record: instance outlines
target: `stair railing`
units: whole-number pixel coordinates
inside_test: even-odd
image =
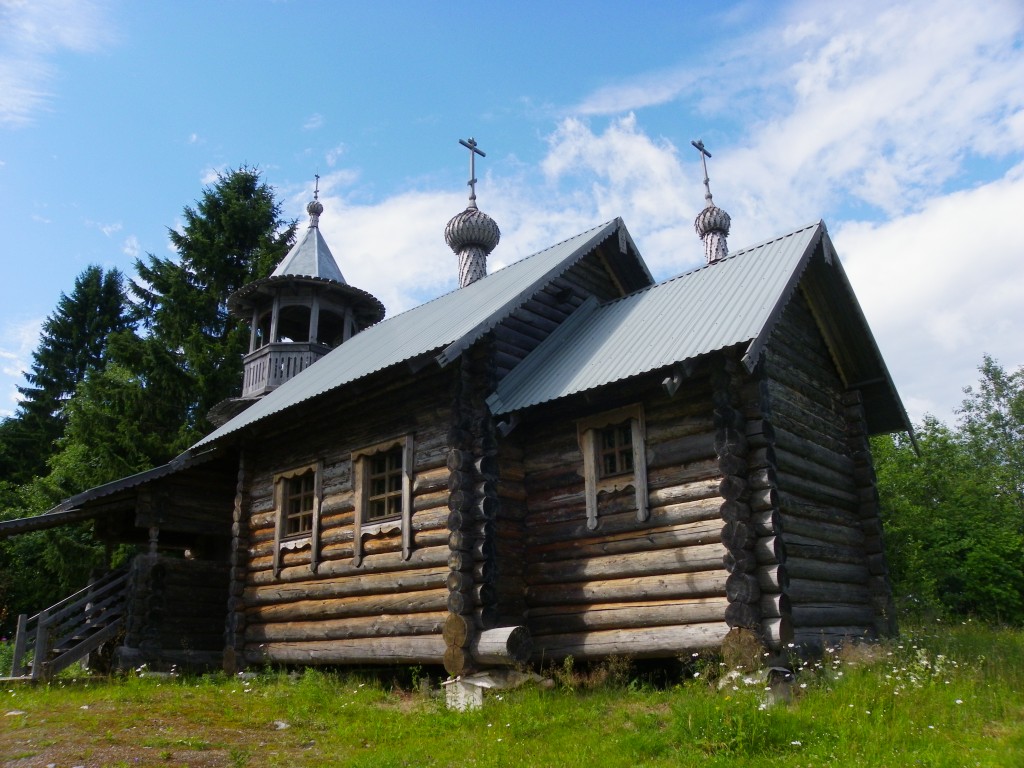
[[[118,569],[109,573],[70,596],[30,617],[24,614],[18,617],[11,673],[12,677],[30,677],[34,681],[47,681],[64,669],[117,636],[123,623],[128,575],[127,569]]]

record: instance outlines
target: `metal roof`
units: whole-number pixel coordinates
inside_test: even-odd
[[[343,284],[346,282],[336,261],[318,227],[311,224],[302,237],[293,247],[273,272],[271,278],[289,275],[312,277],[335,281]]]
[[[505,267],[471,284],[379,323],[355,335],[298,375],[198,442],[193,448],[209,444],[267,417],[373,373],[435,351],[442,366],[458,357],[462,351],[503,320],[557,275],[563,272],[611,236],[618,235],[621,242],[632,242],[621,219],[615,219]]]
[[[837,269],[834,289],[827,300],[844,304],[831,306],[843,327],[823,328],[824,335],[843,335],[842,347],[861,337],[857,375],[870,374],[889,383],[885,394],[895,403],[895,415],[904,414],[895,429],[910,428],[902,406],[828,239],[824,224],[819,221],[783,236],[737,252],[724,259],[598,307],[595,301],[587,301],[502,381],[487,403],[496,416],[592,389],[698,357],[737,344],[748,344],[744,361],[752,371],[775,324],[816,252]],[[893,402],[874,426],[883,428],[893,422]]]
[[[42,530],[98,517],[105,511],[103,507],[87,506],[92,502],[109,497],[159,479],[208,462],[223,455],[223,451],[212,449],[193,453],[187,452],[168,463],[88,490],[66,499],[45,513],[31,517],[0,521],[0,539],[31,531]]]

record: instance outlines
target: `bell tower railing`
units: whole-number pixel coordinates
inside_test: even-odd
[[[246,355],[244,361],[243,397],[254,397],[266,394],[314,363],[330,351],[332,347],[316,342],[272,342]]]

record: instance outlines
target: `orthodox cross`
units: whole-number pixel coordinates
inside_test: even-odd
[[[318,200],[318,187],[320,175],[317,173],[315,173],[315,181],[314,200]]]
[[[459,143],[470,150],[470,177],[468,184],[472,190],[469,199],[471,208],[476,208],[476,202],[475,185],[477,181],[475,177],[475,156],[479,154],[482,158],[486,156],[485,152],[479,149],[474,138],[466,140],[459,139]]]
[[[707,151],[701,138],[697,140],[692,140],[691,143],[701,154],[702,164],[704,173],[705,199],[707,202],[706,208],[713,205],[712,195],[710,189],[709,180],[706,163],[706,159],[712,157],[711,153]]]

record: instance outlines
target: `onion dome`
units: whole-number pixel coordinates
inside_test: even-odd
[[[697,216],[694,224],[696,232],[703,242],[705,247],[705,256],[708,264],[712,264],[728,256],[727,238],[730,230],[731,218],[727,212],[712,204],[708,204]]]
[[[452,218],[445,227],[445,240],[447,244],[459,258],[459,286],[464,287],[486,275],[486,259],[500,241],[500,229],[491,217],[472,205]]]
[[[475,186],[475,155],[485,156],[484,152],[478,149],[475,139],[471,138],[467,141],[460,140],[461,144],[470,150],[470,179],[468,183],[471,191],[467,208],[452,218],[445,227],[445,240],[447,244],[459,258],[459,281],[460,289],[486,276],[486,258],[500,242],[500,229],[492,218],[478,209],[476,201]]]
[[[727,212],[714,205],[707,170],[706,159],[712,156],[705,148],[701,139],[690,142],[701,154],[704,176],[705,198],[706,204],[704,209],[697,216],[694,223],[696,233],[700,237],[704,244],[706,264],[713,264],[727,257],[728,253],[727,239],[730,229],[731,219]]]

